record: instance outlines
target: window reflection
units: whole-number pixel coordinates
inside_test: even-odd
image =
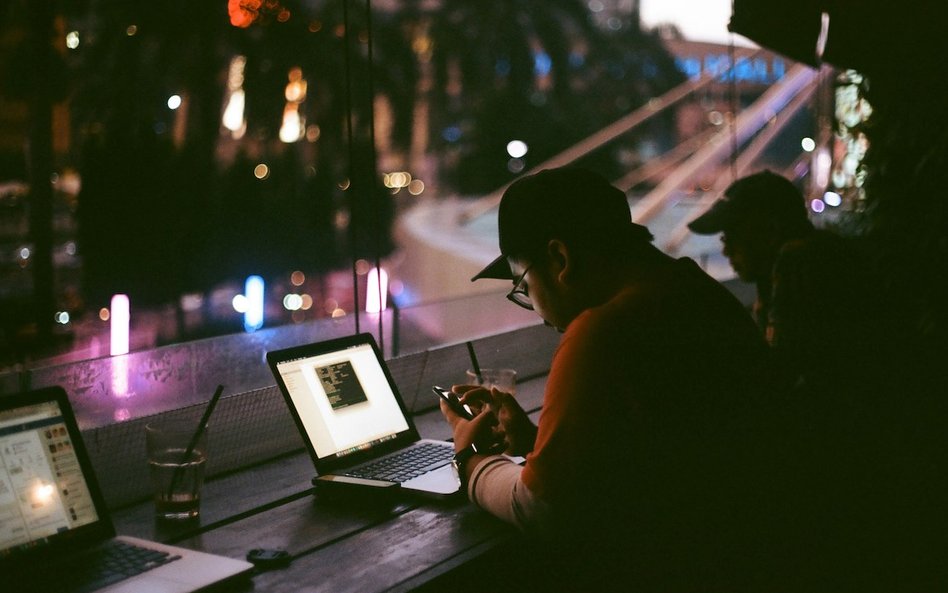
[[[0,139],[0,229],[3,237],[4,317],[0,368],[49,356],[99,357],[116,321],[111,295],[129,295],[129,348],[139,350],[208,337],[348,318],[356,325],[376,323],[365,311],[424,310],[431,303],[480,294],[467,280],[497,248],[493,204],[500,189],[521,174],[558,159],[574,161],[619,180],[710,128],[709,113],[731,118],[723,86],[711,87],[673,107],[656,99],[710,67],[719,79],[740,75],[744,93],[759,94],[784,73],[783,59],[741,48],[738,67],[730,70],[723,47],[691,44],[666,27],[646,31],[634,3],[555,2],[546,4],[437,2],[410,11],[395,3],[375,3],[371,20],[362,6],[286,0],[139,3],[129,0],[51,9],[47,22],[53,40],[45,57],[28,52],[35,6],[16,2],[0,25],[2,106],[14,124]],[[44,156],[25,152],[30,119],[41,115],[37,95],[49,101],[51,151]],[[48,218],[31,222],[27,204],[38,183],[25,162],[37,162],[53,182]],[[410,329],[434,338],[451,333],[436,316]],[[653,112],[637,126],[610,131],[638,108]],[[50,293],[51,310],[33,318],[34,291]],[[627,189],[654,187],[655,177],[640,175]],[[36,244],[29,239],[31,223],[49,227]],[[494,311],[487,307],[477,333],[490,331]]]

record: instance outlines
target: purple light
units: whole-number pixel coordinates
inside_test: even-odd
[[[110,321],[111,343],[110,354],[113,356],[125,354],[129,353],[129,340],[130,306],[128,296],[123,294],[116,294],[111,298],[110,315]]]
[[[118,356],[111,359],[112,363],[112,374],[111,378],[112,394],[114,398],[124,399],[131,396],[129,385],[129,363],[128,356]]]
[[[816,213],[822,213],[825,209],[825,203],[819,199],[815,199],[811,201],[810,207],[812,211]]]

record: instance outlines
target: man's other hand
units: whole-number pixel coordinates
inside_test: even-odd
[[[497,448],[509,455],[523,456],[533,450],[536,437],[537,429],[513,395],[495,388],[488,389],[470,385],[456,385],[451,390],[460,395],[460,401],[475,410],[489,409],[498,420],[492,427],[492,442],[501,445]]]

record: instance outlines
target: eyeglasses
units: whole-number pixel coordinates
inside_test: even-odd
[[[529,310],[534,310],[531,298],[528,294],[526,287],[521,287],[524,281],[526,275],[532,266],[532,264],[527,266],[525,270],[516,281],[513,288],[506,296],[507,299],[519,306]]]

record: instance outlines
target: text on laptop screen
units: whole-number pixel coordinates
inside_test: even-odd
[[[54,535],[97,521],[98,517],[58,403],[51,401],[0,412],[0,557],[8,555],[15,550],[41,544]]]
[[[364,449],[373,444],[393,438],[399,433],[410,429],[371,345],[364,344],[342,350],[278,363],[277,368],[320,460],[332,455],[341,456]]]

